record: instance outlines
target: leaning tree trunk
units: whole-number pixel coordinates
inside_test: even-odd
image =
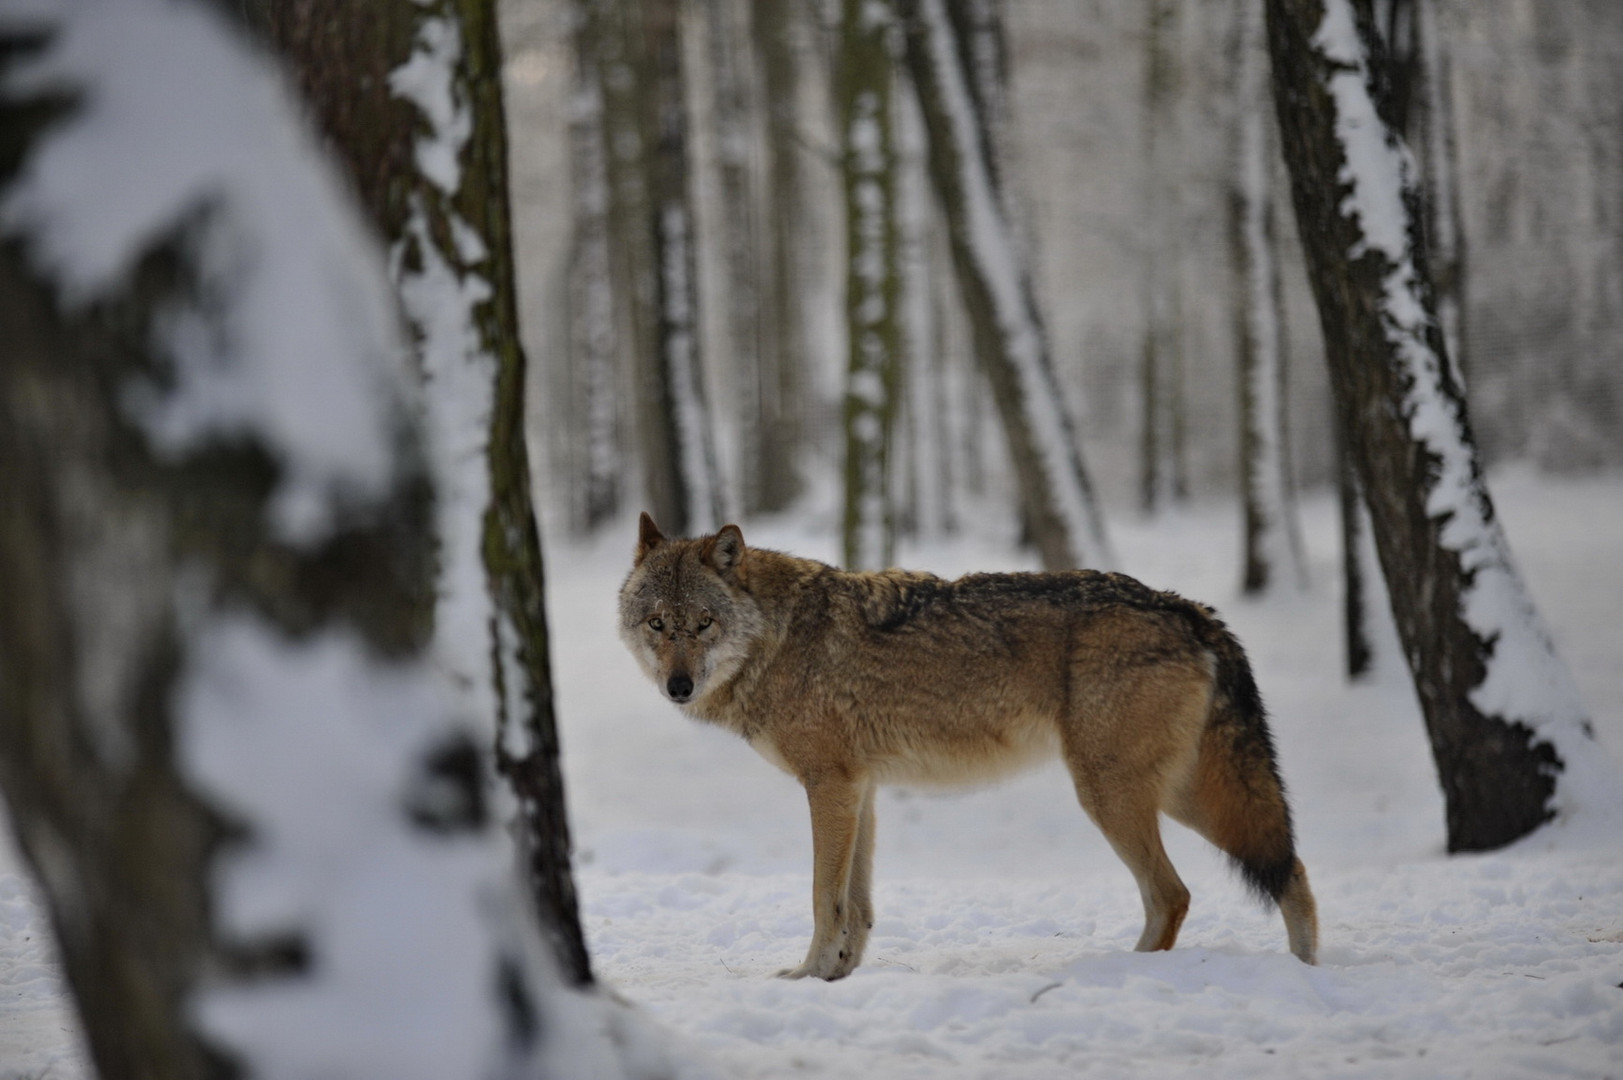
[[[1445,797],[1449,850],[1484,850],[1507,844],[1558,814],[1581,806],[1616,805],[1616,772],[1604,763],[1572,684],[1512,564],[1474,449],[1462,386],[1437,321],[1418,217],[1419,195],[1407,150],[1394,132],[1376,88],[1371,50],[1379,46],[1366,5],[1358,13],[1350,0],[1267,0],[1268,26],[1278,111],[1297,213],[1323,329],[1336,403],[1365,494],[1397,627],[1415,682]]]
[[[1031,531],[1045,568],[1109,565],[1111,560],[1102,519],[1083,464],[1073,425],[1064,406],[1026,262],[1010,222],[992,163],[985,115],[975,95],[963,31],[968,19],[961,0],[904,0],[899,6],[906,18],[908,65],[925,117],[933,184],[947,217],[953,258],[974,340],[1003,423]]]
[[[851,569],[880,570],[893,563],[896,526],[892,492],[891,456],[900,380],[901,322],[896,150],[894,133],[892,37],[897,31],[893,10],[885,0],[844,0],[837,76],[847,239],[846,308],[849,351],[844,408],[845,448],[845,502],[842,533],[844,565]]]
[[[1240,480],[1243,517],[1243,591],[1251,596],[1267,592],[1280,575],[1299,585],[1305,578],[1290,470],[1287,413],[1286,352],[1282,279],[1279,265],[1273,175],[1276,150],[1275,127],[1268,113],[1268,76],[1261,10],[1251,3],[1239,4],[1235,62],[1240,128],[1231,197],[1231,248],[1237,268],[1235,321],[1238,331],[1240,418]]]
[[[649,506],[667,532],[682,534],[718,526],[725,512],[703,383],[698,336],[698,284],[690,178],[688,126],[680,31],[681,4],[676,0],[579,0],[578,17],[594,20],[591,36],[601,51],[595,62],[604,102],[616,300],[626,306],[621,325],[627,327],[634,367],[637,433]]]
[[[391,247],[391,271],[411,328],[425,382],[426,428],[436,462],[454,462],[436,475],[440,579],[434,620],[440,650],[468,690],[466,708],[491,728],[494,763],[511,791],[528,885],[564,970],[577,985],[591,980],[570,867],[570,848],[552,698],[542,564],[523,425],[525,359],[519,341],[508,190],[500,47],[494,0],[364,0],[333,9],[313,2],[262,5],[260,25],[277,50],[291,61],[315,117],[358,185],[366,209]]]
[[[40,9],[25,25],[0,12],[0,321],[7,333],[0,373],[0,677],[0,779],[23,850],[39,877],[99,1074],[165,1080],[241,1075],[463,1077],[540,1074],[564,1027],[549,1007],[559,986],[511,879],[510,848],[489,808],[488,742],[433,644],[435,479],[450,468],[420,437],[417,394],[383,261],[270,65],[244,50],[240,29],[203,5],[122,0],[89,8]]]

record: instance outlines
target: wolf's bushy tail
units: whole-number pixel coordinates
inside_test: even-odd
[[[1215,686],[1209,721],[1201,742],[1191,793],[1208,838],[1228,854],[1248,887],[1260,897],[1277,903],[1290,885],[1297,866],[1292,819],[1261,697],[1247,657],[1236,638],[1213,616],[1203,626],[1202,640],[1215,660]]]

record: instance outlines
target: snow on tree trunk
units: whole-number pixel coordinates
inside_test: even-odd
[[[530,893],[571,980],[584,983],[590,978],[575,902],[552,706],[539,539],[533,515],[522,415],[525,362],[518,340],[508,206],[505,137],[494,7],[488,0],[448,0],[427,4],[397,0],[358,0],[332,12],[301,4],[263,10],[259,30],[293,66],[310,109],[357,184],[363,204],[391,248],[390,266],[425,382],[424,421],[436,474],[440,579],[434,616],[442,660],[466,689],[468,714],[485,725],[493,757],[511,795],[498,812],[516,819]]]
[[[1237,283],[1239,340],[1241,447],[1241,490],[1244,536],[1243,591],[1253,595],[1267,591],[1279,574],[1299,586],[1305,579],[1289,464],[1282,282],[1278,263],[1272,175],[1275,160],[1274,125],[1267,110],[1268,77],[1261,8],[1249,4],[1240,6],[1237,65],[1239,125],[1237,180],[1232,196],[1235,256],[1240,272]]]
[[[1416,684],[1444,791],[1450,850],[1479,850],[1505,845],[1552,819],[1585,811],[1611,819],[1620,812],[1617,769],[1594,739],[1572,681],[1515,570],[1475,455],[1459,372],[1447,356],[1419,238],[1419,194],[1409,153],[1377,105],[1368,52],[1374,29],[1356,16],[1351,0],[1267,0],[1276,101],[1338,405],[1366,497],[1397,626]]]
[[[991,166],[986,122],[973,97],[961,32],[962,11],[950,15],[945,0],[906,0],[900,5],[908,23],[907,63],[922,106],[929,140],[932,182],[947,215],[954,263],[980,360],[985,368],[1004,427],[1031,530],[1045,567],[1106,566],[1112,562],[1101,516],[1082,461],[1080,450],[1054,371],[1028,270]]]
[[[896,29],[894,10],[883,0],[845,0],[842,15],[838,89],[847,226],[846,306],[849,350],[844,406],[845,450],[845,502],[842,531],[843,560],[848,569],[875,570],[891,566],[894,557],[895,525],[890,466],[902,344],[896,165],[892,85],[894,79],[890,40]]]
[[[0,777],[23,848],[40,877],[99,1072],[106,1077],[355,1076],[626,1075],[607,1039],[623,1022],[596,1002],[565,993],[512,874],[510,845],[490,809],[488,718],[473,716],[442,633],[431,642],[436,477],[472,486],[474,469],[442,455],[482,444],[442,428],[420,453],[417,379],[408,362],[383,261],[276,74],[211,7],[149,0],[118,0],[86,8],[17,0],[0,13],[0,127],[10,148],[0,178],[0,310],[9,339],[0,375],[0,484],[13,508],[0,526]],[[441,279],[444,252],[421,244],[408,285],[436,316],[425,330],[465,346],[468,297],[493,288]],[[457,22],[424,13],[419,67],[399,80],[439,105]],[[457,108],[435,111],[419,159],[441,179],[453,178],[445,133],[463,130]],[[489,388],[450,374],[464,418],[489,407]],[[466,486],[440,502],[469,505]]]
[[[523,418],[525,358],[519,343],[497,22],[494,0],[462,0],[429,8],[413,0],[409,7],[420,12],[415,50],[389,78],[392,91],[419,107],[427,131],[415,144],[419,173],[429,181],[415,191],[405,232],[392,238],[391,271],[416,338],[427,385],[425,418],[437,479],[441,575],[435,628],[442,656],[457,657],[452,671],[467,688],[474,715],[491,719],[497,768],[509,784],[515,805],[504,809],[519,825],[524,877],[566,976],[579,985],[592,981],[573,883],[552,693],[541,551],[533,507]]]

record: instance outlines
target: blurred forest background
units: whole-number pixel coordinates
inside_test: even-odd
[[[680,12],[661,84],[666,125],[680,122],[692,211],[694,324],[718,514],[730,518],[780,510],[840,475],[846,456],[846,195],[841,174],[840,3],[716,0],[664,6],[611,0],[504,0],[502,8],[522,318],[533,371],[530,405],[544,518],[576,535],[645,505],[658,511],[640,437],[638,335],[625,301],[605,292],[610,171],[639,149],[614,129],[617,94],[635,93],[617,50],[648,7]],[[1057,380],[1106,515],[1157,510],[1180,499],[1236,492],[1240,470],[1239,355],[1245,306],[1238,221],[1246,117],[1265,113],[1286,364],[1288,469],[1298,487],[1334,481],[1336,445],[1319,329],[1296,234],[1270,103],[1248,91],[1247,65],[1267,63],[1244,0],[1022,0],[997,5],[1002,30],[981,49],[1006,95],[991,111],[993,154],[1032,276]],[[1623,461],[1623,6],[1608,0],[1443,0],[1423,5],[1377,2],[1396,55],[1416,54],[1412,142],[1445,223],[1433,226],[1433,272],[1459,305],[1458,341],[1478,445],[1487,464],[1523,457],[1550,471],[1590,471]],[[912,92],[890,95],[901,276],[901,347],[888,490],[898,531],[926,536],[951,529],[980,498],[1019,499],[997,413],[975,364]],[[1437,229],[1452,234],[1440,260]]]

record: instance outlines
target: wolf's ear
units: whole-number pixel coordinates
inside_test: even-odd
[[[634,558],[634,565],[640,565],[651,551],[664,542],[665,538],[649,514],[645,511],[640,515],[638,541]]]
[[[737,525],[727,524],[712,539],[706,554],[708,563],[719,573],[726,575],[736,568],[745,553],[745,544],[740,530]]]

